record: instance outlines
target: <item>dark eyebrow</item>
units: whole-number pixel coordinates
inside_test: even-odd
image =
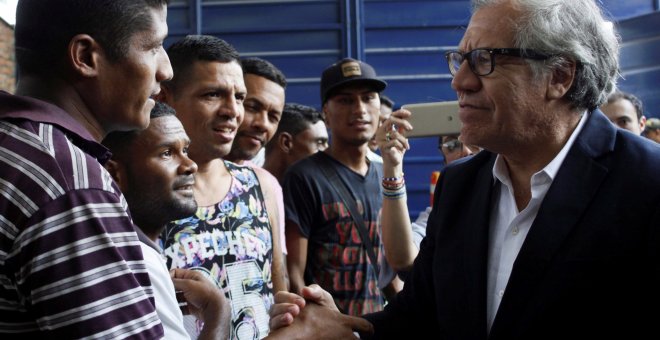
[[[180,140],[181,142],[181,139],[177,138],[175,139],[168,139],[156,145],[155,146],[156,149],[163,148],[167,148],[172,147],[179,143]],[[182,140],[183,142],[184,145],[188,145],[192,143],[191,142],[190,138],[186,138]]]

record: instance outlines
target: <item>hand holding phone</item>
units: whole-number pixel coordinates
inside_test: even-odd
[[[409,111],[412,113],[408,120],[414,128],[405,135],[408,137],[422,137],[459,134],[462,126],[462,124],[458,116],[458,101],[445,101],[441,102],[434,102],[407,104],[400,107]]]

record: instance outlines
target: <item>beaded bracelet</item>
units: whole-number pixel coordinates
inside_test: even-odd
[[[384,182],[395,182],[402,181],[404,177],[404,176],[403,172],[400,177],[385,177],[381,180]]]
[[[401,181],[397,182],[389,182],[383,181],[382,184],[382,188],[388,190],[397,190],[404,186],[405,186],[405,182],[402,177]]]
[[[405,185],[400,186],[402,187],[393,190],[391,189],[383,188],[382,194],[385,199],[400,199],[406,197],[406,190]]]
[[[405,184],[404,175],[403,173],[400,177],[386,177],[382,179],[382,186],[384,189],[388,189],[395,190],[399,189]]]

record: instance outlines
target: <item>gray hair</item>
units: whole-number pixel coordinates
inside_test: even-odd
[[[545,61],[526,60],[537,75],[565,67],[573,63],[577,63],[574,81],[566,96],[576,109],[594,109],[606,101],[609,94],[615,89],[618,75],[619,41],[613,30],[606,26],[602,12],[594,0],[510,0],[523,13],[520,21],[514,24],[515,47],[523,49],[531,49],[553,56]],[[472,13],[483,7],[494,5],[502,2],[502,0],[472,0]]]

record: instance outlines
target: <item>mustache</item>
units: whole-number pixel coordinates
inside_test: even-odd
[[[190,175],[186,175],[180,176],[175,180],[173,184],[173,188],[177,189],[186,186],[193,186],[195,182],[194,177],[191,173]]]

